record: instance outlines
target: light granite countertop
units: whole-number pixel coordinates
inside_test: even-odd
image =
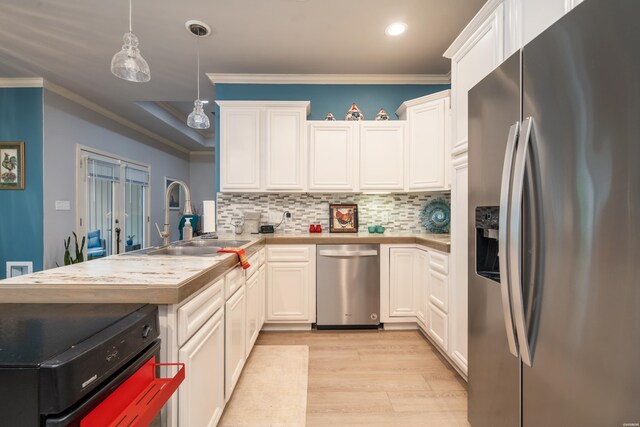
[[[179,303],[221,277],[239,263],[236,254],[226,254],[214,257],[176,256],[154,256],[130,254],[124,254],[39,272],[0,281],[0,303],[138,303],[171,304]],[[267,244],[347,244],[351,243],[418,244],[449,253],[450,235],[435,234],[397,233],[371,234],[367,233],[341,234],[324,232],[317,234],[220,235],[221,239],[249,240],[243,247],[249,257]]]

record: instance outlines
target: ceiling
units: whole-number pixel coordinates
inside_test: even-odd
[[[142,54],[149,64],[152,78],[148,83],[130,83],[114,77],[109,70],[111,57],[121,47],[123,34],[128,28],[128,2],[124,0],[3,0],[0,4],[0,77],[42,77],[124,117],[192,151],[211,149],[211,133],[192,132],[176,127],[177,114],[186,115],[195,96],[196,42],[183,25],[189,19],[200,19],[212,27],[213,35],[200,40],[201,58],[201,98],[212,101],[213,91],[205,73],[315,74],[447,74],[451,64],[441,55],[481,7],[486,0],[141,0],[133,0],[133,32],[139,37]],[[384,34],[385,27],[393,21],[405,21],[409,27],[405,34],[392,39]],[[161,118],[169,110],[175,121],[171,124]],[[155,101],[166,102],[160,109],[150,108]]]

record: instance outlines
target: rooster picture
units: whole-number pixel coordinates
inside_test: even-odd
[[[358,229],[358,216],[357,205],[337,204],[332,204],[330,207],[330,232],[356,233]]]
[[[17,175],[13,171],[17,165],[17,156],[11,156],[7,153],[3,153],[4,157],[2,160],[2,169],[4,170],[1,175],[2,182],[16,182]]]
[[[337,220],[341,226],[345,228],[349,226],[353,227],[353,211],[348,211],[344,213],[339,210],[337,210],[335,214]]]

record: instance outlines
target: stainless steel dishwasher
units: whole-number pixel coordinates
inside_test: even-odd
[[[380,257],[379,245],[317,245],[317,329],[376,328],[379,324],[380,296]]]

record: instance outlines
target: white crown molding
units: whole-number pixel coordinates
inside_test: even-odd
[[[450,97],[451,92],[450,88],[446,90],[442,91],[405,101],[400,106],[396,111],[396,115],[401,116],[405,112],[407,108],[433,101],[445,98]]]
[[[222,100],[214,102],[221,107],[242,107],[250,105],[250,106],[261,107],[294,108],[305,108],[308,116],[310,113],[310,101],[249,101]]]
[[[347,84],[351,85],[358,84],[450,84],[451,80],[450,74],[245,74],[223,73],[207,73],[207,76],[214,85],[220,83],[245,84]]]
[[[40,88],[44,86],[44,79],[39,77],[34,78],[0,78],[0,88],[27,88],[40,87]]]
[[[46,89],[95,112],[128,128],[145,135],[159,142],[169,146],[181,152],[188,154],[190,150],[141,126],[81,96],[65,88],[45,80],[44,85]]]
[[[451,59],[456,53],[475,32],[483,25],[486,20],[505,0],[488,0],[469,23],[462,31],[443,55],[446,58]]]

